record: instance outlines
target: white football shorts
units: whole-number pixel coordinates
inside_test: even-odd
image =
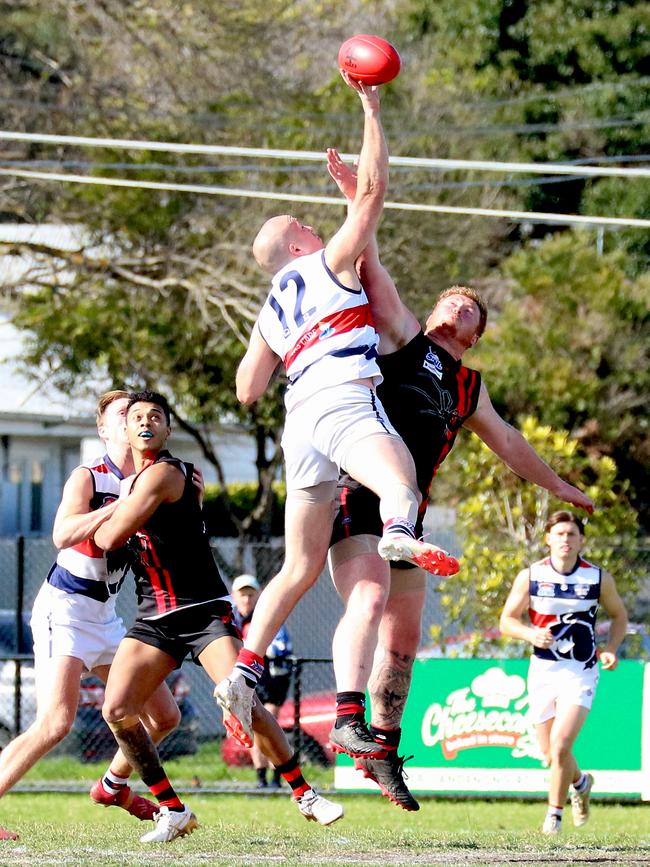
[[[31,625],[34,641],[35,670],[43,669],[47,662],[55,657],[68,656],[80,659],[88,672],[97,666],[111,664],[120,641],[126,632],[122,619],[115,613],[115,596],[111,596],[106,603],[74,593],[68,593],[45,582],[35,600],[32,612]]]
[[[576,705],[591,709],[599,678],[599,667],[596,663],[592,668],[584,669],[584,663],[567,660],[558,661],[542,659],[532,655],[530,661],[528,680],[529,711],[533,724],[540,724],[556,716],[556,707],[560,705]]]
[[[322,389],[288,412],[285,423],[282,444],[285,458],[287,491],[314,486],[322,482],[337,481],[340,469],[345,469],[345,458],[350,448],[362,440],[373,435],[399,436],[389,421],[386,413],[374,390],[365,385],[349,382]]]

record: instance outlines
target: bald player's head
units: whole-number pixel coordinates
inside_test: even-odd
[[[262,226],[253,243],[253,253],[257,262],[264,271],[274,274],[294,258],[314,252],[323,247],[323,242],[310,226],[304,225],[290,215],[280,215],[269,219]]]

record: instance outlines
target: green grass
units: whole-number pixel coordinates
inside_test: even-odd
[[[560,840],[549,840],[538,832],[545,812],[543,803],[464,801],[423,799],[421,812],[408,814],[388,803],[384,798],[369,796],[344,796],[345,818],[329,829],[304,821],[286,792],[278,795],[207,795],[197,791],[186,797],[202,826],[191,836],[169,844],[144,847],[137,839],[146,827],[120,810],[95,807],[85,795],[11,793],[2,801],[2,823],[21,833],[18,843],[0,843],[0,864],[5,865],[136,865],[175,865],[193,867],[210,864],[365,865],[448,864],[452,865],[585,864],[629,864],[650,861],[650,812],[646,806],[594,804],[591,821],[582,829],[572,829],[570,819]]]
[[[194,777],[198,777],[205,785],[222,785],[230,782],[240,784],[247,782],[254,786],[255,776],[252,766],[236,767],[226,765],[221,758],[218,741],[210,741],[201,744],[197,753],[164,762],[165,770],[172,781],[180,787],[189,788]],[[67,755],[53,755],[41,760],[24,778],[23,782],[30,786],[37,786],[42,783],[46,786],[60,781],[91,785],[108,765],[108,760],[95,763],[83,763]],[[333,769],[307,765],[304,769],[308,779],[315,787],[326,788],[331,787],[333,783]]]
[[[21,833],[19,842],[0,842],[0,865],[64,865],[70,867],[85,865],[166,865],[196,867],[215,864],[238,865],[375,865],[470,865],[527,865],[637,864],[650,862],[650,810],[646,805],[594,803],[590,823],[582,829],[573,829],[568,809],[562,838],[550,840],[539,833],[545,810],[543,802],[420,799],[423,805],[419,813],[406,813],[377,795],[329,795],[344,802],[346,817],[328,829],[303,820],[285,787],[280,793],[242,794],[210,794],[204,788],[255,782],[251,767],[235,768],[223,765],[216,742],[203,744],[197,754],[165,763],[168,773],[199,818],[201,826],[195,834],[167,845],[143,846],[138,837],[149,828],[117,808],[103,809],[92,804],[86,794],[14,792],[2,799],[0,823]],[[63,755],[42,760],[25,778],[24,785],[48,787],[62,781],[87,789],[107,764],[83,764]],[[333,783],[333,770],[308,767],[305,775],[318,789],[327,790]],[[200,778],[202,789],[191,785],[194,777]]]

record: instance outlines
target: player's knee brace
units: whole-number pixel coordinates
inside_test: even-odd
[[[120,732],[126,729],[132,728],[140,722],[140,719],[138,715],[128,715],[117,720],[107,721],[109,728],[114,732]]]

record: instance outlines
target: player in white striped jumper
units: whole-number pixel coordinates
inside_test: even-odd
[[[573,823],[582,826],[589,817],[589,797],[593,782],[593,775],[581,771],[572,752],[574,743],[585,721],[592,704],[599,676],[598,662],[604,670],[614,670],[618,663],[617,651],[626,633],[627,614],[611,574],[582,558],[581,553],[584,541],[584,523],[570,511],[559,511],[550,515],[545,528],[550,555],[518,573],[506,602],[500,621],[500,629],[504,635],[529,641],[533,647],[528,678],[529,712],[535,724],[541,749],[551,768],[548,810],[542,829],[545,834],[554,835],[561,831],[562,814],[570,786]],[[604,649],[597,651],[595,625],[598,608],[601,603],[611,620],[609,637]],[[527,609],[529,624],[523,619]]]
[[[300,598],[324,569],[334,514],[333,501],[341,469],[378,495],[384,529],[377,551],[386,560],[406,559],[436,574],[453,574],[459,569],[457,561],[438,548],[416,539],[415,527],[420,499],[412,456],[386,416],[374,388],[382,379],[377,360],[377,337],[366,296],[355,269],[355,262],[372,238],[381,215],[388,176],[388,153],[381,125],[378,90],[342,77],[358,94],[364,111],[364,133],[358,166],[356,191],[343,224],[326,245],[312,228],[285,214],[266,221],[256,238],[252,250],[259,265],[273,276],[271,289],[252,332],[249,346],[237,374],[237,397],[246,405],[260,398],[279,365],[284,364],[289,382],[285,400],[287,412],[282,444],[285,455],[287,490],[285,517],[285,564],[260,595],[245,643],[231,676],[218,684],[215,695],[224,712],[224,725],[244,744],[251,744],[250,719],[253,689],[263,669],[263,653]],[[367,754],[384,755],[383,750],[366,734]]]
[[[98,400],[96,416],[98,435],[106,447],[103,455],[76,468],[66,482],[54,523],[53,542],[60,551],[34,603],[31,624],[34,639],[37,715],[33,724],[5,747],[0,757],[0,797],[19,781],[29,769],[67,735],[75,719],[79,699],[81,674],[86,670],[106,681],[110,665],[126,629],[115,609],[116,598],[126,569],[126,562],[119,552],[105,553],[94,544],[92,537],[99,526],[110,517],[117,505],[122,480],[133,472],[133,461],[126,431],[125,417],[129,394],[115,389],[104,394]],[[134,793],[127,784],[132,768],[119,750],[106,772],[91,789],[91,799],[102,806],[119,806],[141,820],[152,820],[158,806]],[[154,741],[158,742],[177,726],[180,716],[179,708],[165,683],[156,690],[145,709],[143,720]],[[0,839],[16,839],[16,833],[0,828]]]

